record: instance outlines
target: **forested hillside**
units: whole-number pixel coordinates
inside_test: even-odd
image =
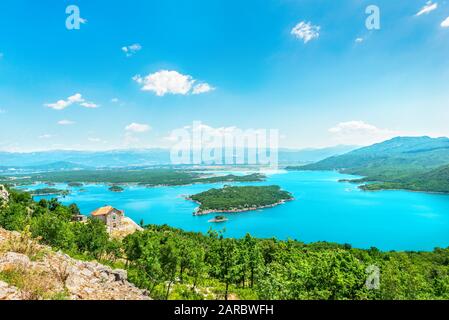
[[[279,186],[273,185],[275,186],[226,186],[220,189],[213,189],[190,196],[189,199],[198,202],[200,205],[196,214],[201,214],[209,212],[234,212],[252,210],[276,205],[293,198],[289,192],[281,190]]]
[[[379,182],[361,187],[366,190],[393,189],[408,189],[418,191],[449,192],[449,176],[448,172],[449,158],[449,139],[444,137],[440,138],[420,137],[398,137],[393,139],[367,147],[356,150],[340,156],[331,157],[313,164],[300,167],[288,167],[292,170],[338,170],[344,173],[357,175],[365,177],[358,182]]]
[[[122,240],[111,240],[101,222],[91,219],[85,224],[71,221],[71,215],[79,213],[76,206],[65,207],[54,200],[34,202],[28,194],[9,190],[10,195],[3,193],[0,208],[0,226],[10,230],[30,230],[32,236],[40,238],[42,242],[78,258],[89,260],[95,259],[115,267],[126,268],[131,281],[139,287],[147,289],[151,297],[157,299],[222,299],[226,298],[255,299],[449,299],[449,249],[436,249],[432,252],[382,252],[374,248],[367,250],[356,249],[344,244],[320,243],[305,244],[297,240],[281,241],[273,239],[257,239],[248,235],[242,239],[232,239],[215,232],[205,234],[186,232],[165,226],[147,226],[145,231],[135,233]],[[376,267],[380,270],[379,287],[366,287],[366,281]],[[4,273],[0,272],[1,279],[8,279]]]

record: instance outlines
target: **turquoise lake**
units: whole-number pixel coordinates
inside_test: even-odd
[[[192,214],[197,205],[184,199],[184,196],[223,186],[223,184],[211,184],[148,188],[128,185],[122,193],[111,192],[106,185],[86,185],[82,187],[85,191],[81,193],[80,188],[71,188],[72,192],[68,197],[58,199],[65,204],[76,203],[84,215],[101,206],[111,205],[119,209],[125,210],[125,214],[138,223],[143,219],[146,224],[166,224],[189,231],[207,232],[211,228],[220,230],[226,228],[226,237],[242,237],[247,233],[260,238],[296,239],[305,242],[325,241],[350,244],[354,247],[363,248],[376,247],[382,250],[431,250],[435,247],[449,247],[449,196],[445,195],[398,191],[363,192],[355,184],[337,182],[340,179],[354,177],[332,172],[308,172],[283,172],[269,175],[265,182],[234,184],[235,185],[264,185],[277,184],[294,195],[295,200],[273,208],[247,212],[227,214],[229,221],[217,224],[207,222],[215,215],[193,216]],[[47,185],[35,185],[25,187],[31,189],[43,188]],[[63,184],[57,184],[55,188],[68,188]]]

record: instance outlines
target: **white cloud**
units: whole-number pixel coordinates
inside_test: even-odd
[[[149,125],[146,124],[132,123],[125,127],[126,132],[127,131],[130,132],[139,133],[143,133],[148,131],[152,129],[151,128]]]
[[[86,108],[97,108],[100,106],[95,103],[91,102],[84,102],[80,104],[82,106]]]
[[[215,89],[212,87],[207,83],[201,83],[196,85],[195,85],[193,89],[192,94],[197,94],[206,93]]]
[[[448,17],[441,23],[441,27],[445,28],[449,27],[449,17]]]
[[[151,74],[150,74],[143,78],[138,75],[133,78],[138,84],[142,85],[142,91],[153,91],[159,96],[163,96],[168,93],[173,94],[187,94],[191,89],[194,82],[191,76],[187,75],[183,75],[175,71],[164,70]]]
[[[145,143],[141,142],[140,138],[137,136],[140,134],[147,132],[151,130],[151,128],[148,124],[132,123],[125,127],[124,141],[124,145],[127,147],[144,147]]]
[[[58,100],[57,102],[44,104],[47,107],[51,108],[55,110],[62,110],[68,107],[73,104],[78,104],[81,106],[88,108],[96,108],[100,106],[92,102],[88,102],[84,99],[80,93],[77,93],[73,95],[64,100],[65,99]]]
[[[355,42],[358,43],[362,43],[364,40],[364,38],[360,37],[359,37],[355,39]]]
[[[85,101],[80,93],[77,93],[69,97],[65,100],[61,99],[54,103],[48,103],[44,105],[55,110],[62,110],[75,103],[81,103]]]
[[[83,99],[81,94],[77,93],[75,95],[68,97],[68,101],[72,103],[79,103],[84,101],[84,99]]]
[[[122,47],[121,50],[125,53],[127,57],[129,57],[133,55],[142,49],[142,46],[140,44],[136,43],[131,45]]]
[[[137,82],[141,86],[141,90],[154,92],[158,96],[163,96],[166,94],[178,94],[185,95],[191,93],[195,94],[204,93],[212,90],[212,87],[206,83],[195,85],[196,80],[195,80],[189,75],[184,75],[176,71],[162,70],[143,77],[139,75],[134,76],[133,80]]]
[[[295,36],[297,38],[303,40],[305,44],[314,39],[318,38],[320,34],[319,33],[321,27],[316,25],[313,25],[309,22],[307,22],[303,21],[299,23],[291,30],[291,34]]]
[[[342,122],[333,127],[328,130],[333,136],[333,139],[337,142],[341,144],[360,145],[368,145],[386,140],[394,137],[401,134],[399,132],[387,129],[382,129],[375,126],[367,123],[363,121],[349,121],[347,122]]]
[[[112,98],[111,101],[112,103],[116,103],[120,101],[119,100],[118,98]]]
[[[425,6],[424,5],[418,13],[416,13],[416,16],[419,16],[424,14],[428,14],[432,11],[437,9],[438,5],[438,3],[432,3],[432,1],[428,1]]]
[[[247,147],[257,148],[257,139],[252,139],[248,137],[254,137],[261,131],[253,128],[243,129],[235,126],[221,127],[214,127],[195,120],[192,125],[188,125],[181,128],[178,128],[171,131],[168,136],[164,137],[164,140],[170,144],[175,143],[182,143],[181,148],[206,148],[216,146],[234,147],[234,139],[226,139],[232,137],[242,137],[245,141]],[[194,137],[201,137],[191,147]],[[183,137],[183,141],[179,141]]]
[[[44,134],[40,136],[39,135],[39,139],[49,139],[53,137],[51,134]]]
[[[57,122],[59,123],[57,124],[62,125],[71,125],[76,123],[70,120],[61,120]]]
[[[100,143],[105,143],[107,142],[99,138],[93,137],[89,137],[88,140],[89,142]]]

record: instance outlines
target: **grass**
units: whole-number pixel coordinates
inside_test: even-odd
[[[17,288],[25,294],[27,300],[53,300],[56,298],[60,300],[69,298],[67,292],[63,286],[55,280],[54,275],[45,271],[40,271],[27,269],[20,267],[12,267],[1,272],[0,273],[0,279],[8,284]]]

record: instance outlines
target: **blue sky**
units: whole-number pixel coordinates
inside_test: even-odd
[[[2,0],[0,7],[0,150],[19,151],[58,149],[83,149],[90,150],[168,146],[170,131],[200,121],[211,129],[232,127],[280,129],[280,146],[291,148],[320,147],[342,144],[368,144],[397,135],[449,136],[449,19],[449,2],[439,1],[284,0],[137,1],[92,1],[84,0],[62,1]],[[67,30],[65,7],[78,5],[83,22],[78,30]],[[380,30],[368,30],[365,25],[367,5],[376,4],[380,10]]]

